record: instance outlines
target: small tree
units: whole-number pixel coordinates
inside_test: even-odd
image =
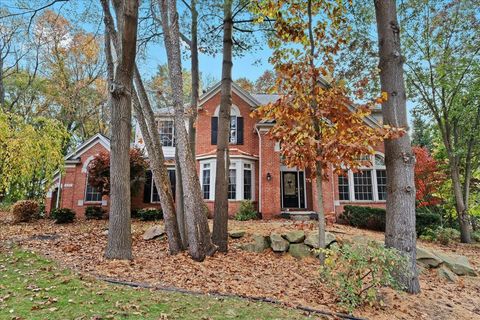
[[[270,61],[274,66],[277,73],[276,88],[283,95],[276,102],[257,109],[257,115],[265,119],[274,119],[275,123],[269,134],[282,144],[283,164],[300,168],[309,168],[316,183],[320,247],[325,247],[325,221],[324,217],[322,183],[331,167],[338,173],[350,168],[355,168],[362,165],[361,156],[374,153],[373,146],[381,143],[387,130],[380,127],[370,127],[364,123],[364,118],[370,114],[372,106],[381,99],[360,104],[355,107],[343,80],[334,78],[335,65],[334,58],[339,48],[347,42],[338,34],[339,29],[345,26],[345,7],[336,1],[323,0],[289,3],[273,0],[264,0],[260,6],[261,13],[272,18],[274,22],[274,35],[269,42],[270,47],[274,50]],[[353,93],[359,99],[363,98],[362,88]],[[366,79],[357,84],[360,88],[364,86]],[[325,80],[326,75],[330,75],[330,82]],[[322,263],[324,258],[322,253],[320,259]]]
[[[437,162],[425,147],[414,147],[413,150],[415,154],[416,161],[415,166],[415,179],[416,199],[418,207],[432,206],[440,204],[442,200],[441,198],[435,195],[439,192],[439,187],[445,182],[446,176],[440,169]]]
[[[110,191],[110,154],[106,152],[101,152],[92,159],[88,166],[88,178],[91,185],[101,190],[104,195],[109,195]],[[145,159],[142,150],[136,148],[130,149],[130,178],[132,193],[137,190],[138,190],[142,182],[144,182],[145,174],[148,164]]]

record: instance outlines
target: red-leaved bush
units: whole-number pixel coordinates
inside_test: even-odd
[[[442,199],[435,195],[438,191],[440,185],[444,183],[446,179],[446,175],[440,169],[436,160],[431,155],[427,149],[423,147],[412,147],[416,157],[415,172],[416,199],[419,207],[438,205],[442,202]]]
[[[92,186],[100,189],[104,195],[108,195],[110,192],[110,154],[106,152],[101,152],[88,164],[88,176],[89,182]],[[138,190],[139,185],[144,181],[146,169],[148,168],[148,164],[145,159],[142,150],[136,148],[130,149],[130,176],[133,194],[135,190]]]

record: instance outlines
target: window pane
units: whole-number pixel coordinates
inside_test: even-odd
[[[203,199],[209,199],[210,197],[210,169],[205,169],[203,170],[202,187],[203,195]]]
[[[244,198],[245,200],[249,200],[252,199],[252,171],[248,169],[245,169],[244,172]]]
[[[237,140],[237,117],[235,116],[231,116],[230,121],[230,131],[229,142],[232,144],[236,144]]]
[[[349,193],[349,186],[348,175],[346,174],[343,176],[338,176],[338,180],[339,196],[339,200],[350,200]]]
[[[355,200],[373,200],[372,179],[372,174],[370,170],[364,170],[353,174],[354,176],[354,184]]]
[[[375,165],[378,166],[385,166],[384,158],[383,157],[379,155],[375,155]]]
[[[236,169],[229,169],[229,179],[228,184],[229,182],[228,189],[228,199],[236,199]]]
[[[386,170],[376,170],[377,178],[378,200],[386,200],[387,195],[386,186],[387,183]]]
[[[101,190],[90,185],[91,184],[87,182],[86,192],[85,197],[85,201],[88,202],[98,202],[102,201],[102,194]]]
[[[160,138],[162,146],[174,146],[174,124],[173,120],[163,120],[159,121],[159,130]]]

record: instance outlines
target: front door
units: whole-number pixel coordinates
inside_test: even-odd
[[[283,188],[282,192],[283,200],[283,208],[298,208],[299,206],[298,178],[297,172],[282,172],[282,182]]]

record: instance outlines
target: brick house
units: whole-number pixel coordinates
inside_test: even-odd
[[[229,204],[229,216],[235,215],[241,202],[245,200],[251,200],[264,219],[273,218],[282,214],[291,215],[312,213],[317,210],[315,183],[308,179],[309,173],[282,165],[279,144],[268,137],[267,133],[273,124],[268,121],[260,121],[251,117],[251,113],[256,107],[276,100],[278,95],[250,94],[233,82],[230,137]],[[92,205],[102,206],[108,209],[109,202],[107,197],[88,185],[87,168],[89,162],[98,152],[111,150],[108,138],[98,134],[79,147],[65,158],[65,173],[55,177],[53,186],[47,196],[46,207],[48,212],[53,207],[67,207],[76,211],[78,216],[83,216],[85,207]],[[348,204],[381,207],[385,207],[386,187],[383,143],[375,148],[376,154],[370,159],[374,167],[366,167],[355,173],[349,171],[347,176],[336,176],[330,168],[328,174],[329,180],[324,182],[323,205],[326,213],[333,213],[337,215],[343,211],[343,206]],[[220,82],[201,97],[199,103],[196,148],[196,165],[204,200],[209,209],[213,212],[215,181],[216,147],[218,116],[220,101]],[[173,110],[161,110],[156,116],[172,188],[175,188],[175,177],[174,160],[175,148],[173,118]],[[150,172],[148,170],[143,190],[138,190],[132,198],[132,208],[160,207],[158,194]],[[371,116],[365,119],[367,125],[378,126],[381,121],[381,113],[376,109]],[[134,145],[144,149],[144,143],[140,132],[137,127]]]

